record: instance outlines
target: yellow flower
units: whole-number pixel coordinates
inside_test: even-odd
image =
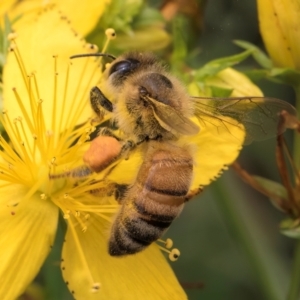
[[[61,11],[68,14],[68,17],[74,29],[79,31],[83,35],[87,35],[96,25],[99,19],[103,14],[106,8],[112,0],[88,1],[49,0],[45,1],[41,0],[30,0],[16,1],[10,0],[8,1],[3,1],[0,5],[0,16],[8,13],[11,20],[18,19],[15,25],[15,29],[22,28],[24,26],[35,17],[37,13],[50,6],[56,6]]]
[[[117,210],[116,202],[108,197],[95,197],[91,191],[98,187],[105,187],[100,174],[93,174],[81,180],[63,175],[68,171],[82,164],[82,156],[88,144],[89,134],[93,129],[89,121],[91,114],[88,96],[90,88],[100,80],[101,74],[99,66],[93,58],[69,61],[71,55],[87,52],[86,45],[69,27],[62,15],[52,8],[40,14],[35,20],[17,31],[17,38],[13,38],[12,47],[4,71],[4,110],[1,120],[9,138],[8,142],[4,137],[0,137],[0,227],[2,228],[0,236],[0,300],[15,300],[35,277],[51,249],[57,228],[59,212],[68,223],[62,254],[62,273],[68,287],[76,299],[183,299],[187,299],[170,267],[156,245],[137,255],[120,259],[110,257],[107,252],[108,233],[112,216]],[[96,180],[100,186],[91,185]]]
[[[276,67],[284,67],[293,68],[299,70],[300,68],[300,42],[299,44],[300,36],[300,2],[297,0],[257,0],[260,31],[262,35],[267,50]]]

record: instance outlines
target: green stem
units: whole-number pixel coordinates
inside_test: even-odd
[[[294,135],[294,139],[293,154],[293,158],[295,163],[298,168],[300,167],[300,137],[299,133],[295,130]],[[294,90],[296,95],[296,109],[299,115],[300,113],[300,85],[296,86],[294,86]]]
[[[293,266],[291,278],[288,295],[287,299],[290,300],[295,300],[299,299],[300,289],[300,241],[297,241],[296,247],[295,248]],[[295,164],[298,169],[299,169],[300,165],[300,136],[299,134],[296,130],[294,134],[293,158]],[[300,113],[300,85],[296,86],[294,86],[294,88],[296,96],[296,108],[298,113]]]
[[[297,241],[297,243],[295,249],[293,266],[292,273],[292,278],[290,283],[288,295],[287,300],[297,300],[299,299],[300,279],[300,241]]]
[[[237,239],[248,259],[258,281],[264,294],[264,299],[273,300],[277,300],[281,299],[280,295],[279,295],[273,280],[272,280],[270,272],[263,257],[260,252],[257,245],[257,241],[253,238],[247,227],[244,220],[241,215],[234,201],[227,184],[223,182],[223,178],[217,181],[215,188],[213,191],[216,195],[217,202],[220,208],[220,210],[224,215],[227,223]]]

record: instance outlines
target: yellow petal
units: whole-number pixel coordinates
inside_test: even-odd
[[[87,53],[87,45],[71,29],[69,25],[55,9],[49,9],[37,17],[34,21],[18,30],[16,42],[18,48],[10,52],[4,71],[4,106],[12,118],[20,116],[26,120],[26,114],[33,122],[31,113],[35,114],[37,103],[42,100],[42,108],[44,113],[46,131],[57,133],[72,127],[87,120],[92,113],[89,101],[89,89],[98,82],[101,75],[100,68],[94,59],[77,59],[71,62],[69,58],[72,54]],[[25,123],[26,136],[31,136],[37,131],[42,129],[40,125],[30,130]],[[13,87],[20,96],[24,111],[17,102]]]
[[[62,0],[64,1],[57,0],[55,1],[59,6],[59,7],[63,12],[67,14],[70,19],[72,23],[72,27],[79,31],[81,34],[86,35],[94,28],[101,17],[105,10],[110,4],[111,0],[106,0],[96,1],[92,0],[86,1]]]
[[[29,21],[35,18],[36,14],[40,12],[44,8],[48,6],[49,8],[49,4],[53,4],[61,11],[65,14],[67,14],[68,18],[71,22],[71,26],[82,35],[87,35],[96,25],[106,8],[109,4],[111,0],[93,1],[81,1],[63,0],[59,1],[55,0],[49,1],[34,0],[28,1],[20,1],[16,6],[12,8],[9,15],[12,19],[18,16],[22,16],[14,26],[17,30],[27,25]]]
[[[0,6],[0,18],[3,18],[4,14],[6,14],[10,8],[11,8],[13,4],[17,2],[17,0],[8,0],[4,1],[1,1]]]
[[[299,43],[300,35],[300,26],[299,22],[300,14],[300,4],[298,0],[257,0],[260,29],[266,48],[275,65],[279,67],[283,67],[300,68],[300,47]]]
[[[209,184],[218,177],[219,177],[223,169],[235,161],[241,150],[245,136],[245,130],[240,126],[230,125],[237,123],[233,120],[224,116],[223,120],[229,120],[224,127],[217,126],[221,124],[217,124],[214,118],[206,118],[205,126],[198,125],[201,127],[199,135],[193,136],[185,140],[185,142],[194,146],[194,178],[192,183],[191,190],[196,189],[200,186],[204,186]],[[197,123],[197,120],[193,121]]]
[[[242,73],[232,68],[226,68],[218,73],[214,76],[207,79],[205,82],[207,86],[215,86],[228,89],[233,89],[233,93],[229,96],[233,97],[256,96],[262,96],[263,94],[261,90],[246,76]]]
[[[68,286],[74,297],[79,300],[100,299],[122,299],[126,300],[155,299],[186,299],[186,295],[180,286],[178,282],[166,260],[155,245],[153,245],[143,252],[135,255],[119,258],[108,256],[107,245],[110,224],[99,217],[95,215],[91,217],[89,225],[86,232],[82,232],[79,226],[75,227],[72,219],[67,220],[69,221],[62,257],[63,258],[62,267],[64,280],[68,283]],[[97,282],[100,287],[96,293],[92,293],[93,286],[98,287]],[[78,249],[82,248],[82,255]]]
[[[1,230],[0,239],[0,247],[1,251],[0,260],[0,299],[5,300],[12,300],[17,298],[34,278],[37,274],[45,259],[51,249],[55,235],[58,218],[58,209],[49,201],[45,200],[41,200],[39,194],[34,194],[31,198],[22,200],[19,205],[13,207],[12,202],[16,202],[23,197],[28,190],[21,186],[15,185],[5,185],[1,181],[0,192],[0,226]]]

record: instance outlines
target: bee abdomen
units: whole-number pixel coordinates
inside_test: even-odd
[[[132,216],[127,215],[122,213],[116,218],[120,218],[113,225],[111,237],[110,236],[109,251],[110,255],[118,256],[123,255],[136,253],[142,250],[148,246],[162,236],[163,232],[170,226],[173,220],[163,221],[159,221],[150,219],[146,219],[141,216]]]
[[[145,248],[162,236],[164,232],[171,224],[176,215],[173,217],[164,218],[164,216],[153,216],[153,218],[149,218],[149,214],[144,216],[133,212],[129,213],[126,209],[122,209],[115,222],[113,226],[109,244],[109,251],[110,255],[117,256],[137,253]]]
[[[193,161],[189,153],[184,149],[171,146],[171,150],[166,147],[147,152],[147,158],[141,166],[135,183],[127,190],[122,207],[113,225],[109,245],[109,254],[117,256],[136,253],[142,250],[161,237],[172,222],[180,213],[183,207],[185,199],[191,184],[193,169]]]

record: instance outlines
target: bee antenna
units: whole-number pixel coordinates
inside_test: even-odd
[[[104,53],[88,53],[84,54],[81,54],[70,56],[70,59],[84,57],[97,56],[102,56],[111,58],[109,59],[115,60],[116,58],[116,57],[110,54]]]

